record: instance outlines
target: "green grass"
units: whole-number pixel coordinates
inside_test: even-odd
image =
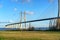
[[[0,31],[0,40],[60,40],[60,32],[54,31],[56,32],[52,31]]]

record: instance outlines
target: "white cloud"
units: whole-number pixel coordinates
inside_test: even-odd
[[[0,4],[0,8],[4,7],[2,6],[4,5]]]
[[[19,4],[22,2],[19,0],[11,0],[11,2]]]
[[[53,3],[54,0],[49,0],[50,3]]]
[[[18,2],[18,0],[14,0],[17,2]]]
[[[2,20],[4,21],[0,21],[0,23],[10,23],[10,21],[6,20]]]
[[[22,3],[27,3],[31,2],[31,0],[22,0]]]
[[[13,2],[18,2],[18,0],[10,0]]]
[[[25,1],[30,2],[32,0],[27,0]]]
[[[17,8],[14,8],[14,11],[17,11]]]
[[[7,22],[14,23],[16,21],[10,20]]]
[[[30,0],[11,0],[12,2],[21,3],[28,3],[32,1]]]
[[[33,15],[35,13],[32,11],[26,11],[27,14]]]

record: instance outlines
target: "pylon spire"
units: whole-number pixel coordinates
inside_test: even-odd
[[[26,22],[26,13],[24,10],[24,22]],[[25,24],[25,30],[26,28],[26,23]]]
[[[60,17],[60,0],[58,0],[58,17]],[[57,19],[57,29],[60,29],[60,19]]]
[[[22,23],[21,25],[22,19],[22,12],[21,10],[20,17],[20,28],[22,27]]]

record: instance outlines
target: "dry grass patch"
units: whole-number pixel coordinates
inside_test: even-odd
[[[0,31],[0,39],[3,39],[6,40],[4,39],[8,40],[6,39],[10,40],[8,39],[13,40],[60,40],[60,32],[44,32],[38,31],[40,32],[34,31]]]

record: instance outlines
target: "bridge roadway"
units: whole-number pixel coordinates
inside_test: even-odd
[[[14,23],[5,25],[5,26],[17,24],[27,23],[32,22],[43,21],[48,20],[59,19],[60,19],[60,17],[55,17],[51,18],[47,18],[43,19],[34,20],[23,22]]]

